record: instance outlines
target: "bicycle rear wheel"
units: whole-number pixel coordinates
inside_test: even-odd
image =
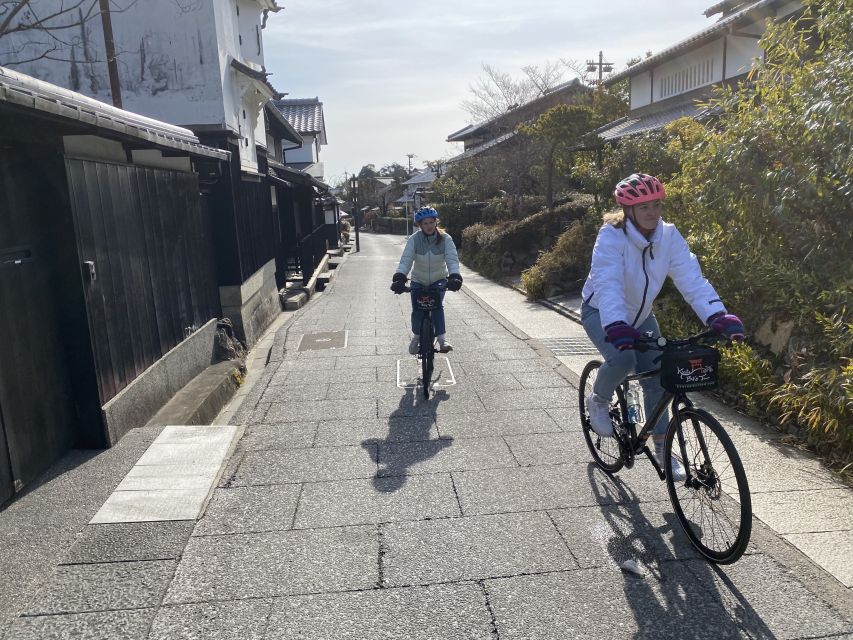
[[[425,400],[429,398],[431,378],[433,370],[434,346],[434,338],[431,318],[428,316],[422,320],[420,331],[420,348],[422,372],[423,393]]]
[[[690,408],[679,411],[680,423],[671,420],[665,439],[665,460],[669,460],[674,451],[681,457],[688,474],[686,481],[676,484],[669,473],[666,478],[669,495],[677,516],[688,537],[703,556],[718,564],[729,564],[739,559],[747,548],[751,532],[751,499],[746,475],[741,460],[731,439],[716,419],[701,409]],[[685,446],[683,450],[676,437],[681,432]]]
[[[592,393],[598,370],[602,363],[596,359],[588,363],[582,373],[579,386],[579,408],[581,425],[586,442],[592,456],[598,466],[609,474],[618,472],[624,465],[624,460],[619,442],[613,437],[603,437],[594,432],[590,425],[588,412],[586,406],[586,397]],[[627,416],[627,406],[621,388],[617,388],[616,392],[611,400],[610,415],[615,428],[623,423],[623,416]]]

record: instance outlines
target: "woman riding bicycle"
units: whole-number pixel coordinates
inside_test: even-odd
[[[635,340],[648,332],[654,337],[660,336],[660,329],[651,308],[668,275],[699,317],[714,330],[732,339],[743,339],[745,330],[741,320],[728,312],[713,287],[703,275],[698,261],[675,226],[660,219],[665,190],[663,184],[654,176],[635,173],[616,184],[614,195],[623,212],[607,214],[594,246],[590,271],[582,291],[583,302],[581,312],[584,329],[604,358],[591,394],[586,398],[591,428],[602,437],[613,436],[613,427],[610,416],[610,403],[615,390],[632,371],[654,370],[656,353],[633,351]],[[664,391],[658,377],[642,380],[645,414],[650,416]],[[658,463],[663,467],[664,438],[669,418],[665,411],[652,431]],[[671,474],[677,480],[684,480],[686,470],[674,456],[671,461]]]
[[[444,290],[457,291],[461,288],[462,280],[456,247],[450,235],[437,227],[438,213],[433,207],[422,207],[414,213],[414,222],[420,229],[409,237],[392,280],[391,290],[398,294],[404,293],[408,274],[411,270],[411,292],[412,306],[411,325],[413,334],[408,349],[410,354],[418,353],[420,327],[424,313],[416,304],[418,290],[437,284],[440,290],[437,296],[439,306],[431,312],[436,336],[442,353],[448,352],[453,349],[446,337],[445,320],[443,306]]]

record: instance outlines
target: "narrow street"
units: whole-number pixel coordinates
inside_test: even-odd
[[[420,370],[405,350],[409,336],[409,297],[393,295],[387,288],[402,247],[402,237],[361,234],[361,253],[347,255],[330,287],[278,330],[267,367],[229,421],[246,429],[200,521],[120,525],[121,536],[104,536],[98,554],[136,538],[147,551],[107,563],[103,555],[65,564],[65,580],[54,581],[12,628],[7,638],[291,639],[359,639],[772,638],[853,638],[852,594],[757,520],[748,554],[734,565],[718,568],[699,558],[679,528],[663,484],[645,461],[610,478],[593,466],[577,418],[577,390],[562,372],[569,363],[592,358],[576,324],[538,305],[530,305],[541,335],[521,331],[479,299],[475,277],[445,299],[451,354],[436,356],[435,393],[426,402],[415,385]],[[106,584],[123,584],[123,598],[98,606],[79,595],[95,575]],[[345,348],[314,348],[305,338],[320,332],[345,332]],[[632,558],[647,569],[645,578],[620,571],[619,563]],[[553,340],[562,338],[562,362],[555,357]],[[131,572],[118,581],[114,566]]]

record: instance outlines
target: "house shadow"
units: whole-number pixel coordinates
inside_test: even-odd
[[[435,391],[428,399],[423,398],[419,387],[405,389],[398,406],[387,419],[388,433],[384,439],[372,438],[365,440],[361,443],[378,467],[372,483],[378,492],[389,493],[399,490],[405,485],[409,470],[412,466],[430,459],[454,443],[452,438],[429,439],[435,425],[435,419],[437,406],[449,397],[446,391],[442,390]]]
[[[728,576],[718,566],[700,556],[687,537],[669,503],[639,502],[640,497],[620,478],[602,473],[593,462],[588,467],[589,479],[606,525],[599,540],[615,567],[619,567],[625,560],[633,560],[646,570],[645,578],[623,570],[623,586],[625,598],[637,625],[636,639],[648,640],[660,638],[736,638],[749,637],[770,640],[776,637]]]

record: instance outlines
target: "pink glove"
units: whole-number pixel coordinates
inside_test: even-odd
[[[624,322],[620,321],[611,324],[604,328],[607,335],[607,341],[620,351],[628,349],[633,349],[635,341],[642,336],[634,327]]]
[[[736,315],[719,312],[708,319],[708,323],[711,329],[716,332],[721,334],[734,341],[742,341],[745,337],[745,328],[742,322]]]

